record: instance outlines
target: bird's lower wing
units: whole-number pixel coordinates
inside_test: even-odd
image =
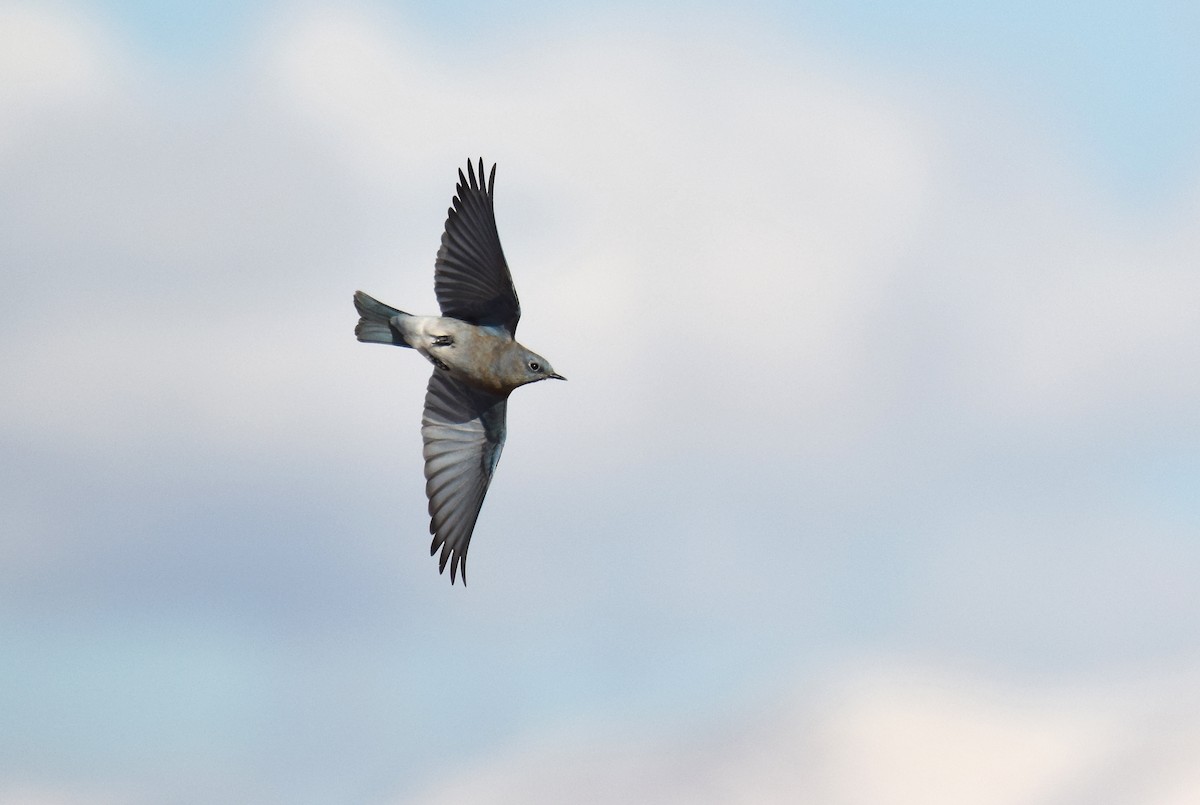
[[[422,424],[426,485],[433,538],[431,556],[440,550],[439,571],[443,573],[449,561],[452,583],[460,572],[465,585],[465,563],[469,541],[505,439],[506,398],[468,387],[436,368],[429,382]]]

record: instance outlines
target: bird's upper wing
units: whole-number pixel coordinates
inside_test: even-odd
[[[429,382],[422,424],[424,447],[426,486],[433,538],[431,556],[441,549],[438,572],[443,572],[449,560],[452,584],[460,571],[466,584],[465,563],[469,541],[505,439],[506,398],[468,387],[439,370],[435,370]]]
[[[484,181],[483,162],[480,158],[478,178],[472,165],[468,160],[467,177],[459,169],[459,181],[446,223],[435,265],[435,291],[443,315],[481,325],[502,326],[514,335],[520,316],[519,301],[502,251],[495,220],[492,195],[496,165],[492,167],[488,180]]]

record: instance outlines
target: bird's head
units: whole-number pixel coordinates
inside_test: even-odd
[[[507,368],[506,374],[514,387],[547,379],[554,379],[565,380],[565,378],[555,372],[550,364],[546,359],[535,353],[523,347],[510,354],[511,363]]]

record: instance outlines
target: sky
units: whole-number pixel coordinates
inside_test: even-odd
[[[0,3],[0,368],[0,691],[0,803],[251,803],[1075,803],[1172,805],[1200,798],[1200,421],[1200,101],[1195,8],[1185,3],[763,3],[490,5],[485,3]],[[410,353],[355,342],[354,289],[415,313],[435,313],[431,267],[459,168],[478,157],[496,163],[497,224],[524,309],[520,338],[571,380],[519,390],[509,405],[508,443],[472,541],[470,586],[451,586],[429,555],[418,424],[428,366]]]

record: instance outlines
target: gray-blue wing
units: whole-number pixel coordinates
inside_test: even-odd
[[[441,550],[438,572],[443,572],[449,561],[452,584],[460,572],[466,585],[465,564],[470,539],[493,473],[500,456],[505,438],[506,398],[468,387],[440,370],[435,370],[429,382],[422,424],[424,447],[426,490],[431,518],[430,531],[433,536],[431,556]]]
[[[520,316],[519,302],[500,244],[493,207],[495,164],[488,179],[484,181],[483,162],[480,158],[478,176],[468,160],[466,177],[460,169],[456,195],[449,210],[435,266],[435,292],[443,315],[480,325],[501,326],[514,335]]]

